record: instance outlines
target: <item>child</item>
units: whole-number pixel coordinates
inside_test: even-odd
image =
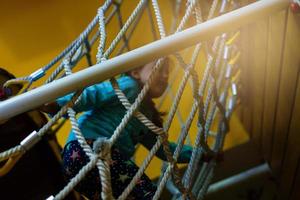
[[[110,138],[114,131],[121,121],[126,112],[126,110],[119,100],[114,91],[110,82],[103,82],[84,89],[81,100],[73,109],[77,112],[84,112],[78,119],[79,126],[84,136],[91,146],[98,137],[103,137]],[[136,149],[136,145],[140,143],[150,150],[156,141],[156,135],[152,132],[136,118],[133,116],[124,129],[111,151],[112,162],[110,166],[111,174],[111,181],[114,198],[117,198],[127,186],[139,168],[130,160]],[[145,98],[139,108],[139,110],[158,126],[162,128],[162,120],[161,115],[156,109],[152,99],[161,96],[165,90],[168,84],[169,68],[169,60],[165,59],[164,64],[156,74]],[[123,91],[130,102],[133,103],[141,89],[148,79],[156,62],[152,62],[142,67],[133,70],[120,77],[117,81],[121,90]],[[78,172],[89,160],[85,154],[76,138],[75,134],[71,131],[63,152],[64,169],[67,178],[69,179],[75,176]],[[94,168],[76,188],[81,193],[91,199],[101,199],[101,185],[98,170]],[[143,175],[138,183],[129,196],[133,199],[151,199],[155,193],[156,187],[146,175]],[[185,146],[178,160],[181,163],[187,163],[191,155],[192,148]],[[73,95],[68,95],[55,101],[57,105],[62,106],[70,100]],[[166,157],[161,146],[156,155],[166,161]],[[53,109],[53,104],[48,106],[44,111],[49,111]],[[177,146],[171,142],[170,147],[173,152]]]

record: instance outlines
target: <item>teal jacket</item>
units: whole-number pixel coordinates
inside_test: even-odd
[[[83,90],[80,102],[73,109],[78,113],[83,112],[78,119],[78,123],[84,137],[88,139],[95,139],[102,137],[110,138],[126,113],[126,110],[119,100],[114,91],[110,82],[106,81],[101,83],[93,85]],[[133,156],[137,144],[140,143],[150,150],[156,141],[156,135],[150,131],[147,127],[136,118],[132,117],[129,121],[117,140],[115,146],[129,158]],[[129,76],[121,76],[117,81],[121,89],[131,103],[133,103],[140,91],[140,87],[136,80],[135,80]],[[188,162],[192,152],[192,148],[188,146],[184,146],[177,162],[184,163]],[[142,103],[139,110],[151,120],[153,112]],[[57,103],[62,106],[68,102],[71,98],[72,94],[57,99]],[[73,131],[71,131],[68,138],[67,143],[77,139]],[[156,155],[162,159],[167,160],[161,147]],[[177,145],[170,142],[170,147],[173,153]]]

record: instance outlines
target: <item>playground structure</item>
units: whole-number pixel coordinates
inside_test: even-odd
[[[140,48],[110,59],[103,55],[104,43],[98,47],[98,64],[89,68],[25,93],[1,103],[0,108],[1,112],[0,119],[4,120],[12,116],[52,100],[77,89],[79,81],[81,87],[105,80],[130,69],[165,55],[168,55],[184,48],[219,35],[215,40],[215,46],[219,46],[221,56],[225,55],[221,51],[227,51],[230,44],[226,37],[233,40],[240,34],[242,38],[240,42],[241,60],[240,65],[241,69],[241,80],[243,84],[239,114],[243,123],[251,135],[251,142],[239,148],[258,151],[247,151],[248,162],[242,167],[242,158],[239,166],[231,166],[231,174],[234,170],[240,171],[244,168],[249,168],[249,163],[253,166],[261,163],[261,157],[269,162],[278,180],[283,179],[290,185],[279,184],[279,188],[283,191],[278,195],[286,195],[290,198],[295,198],[297,194],[296,187],[299,183],[299,159],[293,159],[289,156],[299,156],[299,148],[293,143],[299,141],[296,135],[297,129],[297,121],[299,114],[296,101],[299,95],[297,88],[299,72],[299,56],[296,54],[299,42],[289,42],[288,38],[297,38],[299,17],[288,10],[289,1],[261,1],[223,15],[203,23],[197,20],[198,25],[178,33],[165,37],[163,29],[158,30],[162,39]],[[208,108],[211,101],[214,108],[217,104],[222,117],[218,120],[222,127],[226,125],[234,105],[236,88],[234,83],[232,92],[227,92],[230,84],[225,82],[223,100],[219,101],[220,89],[216,95],[213,89],[207,89],[207,107],[205,111],[205,104],[199,108],[205,112],[211,112]],[[221,127],[219,134],[219,145],[218,150],[212,152],[217,153],[204,169],[209,170],[201,176],[197,194],[197,198],[203,198],[213,174],[211,166],[215,165],[226,129]],[[222,73],[217,74],[228,78],[232,75],[226,64],[231,61],[235,65],[235,59],[222,58],[222,63],[226,63]],[[86,55],[75,48],[69,58]],[[245,26],[245,25],[270,14],[272,16],[257,23]],[[216,62],[218,58],[217,48],[212,45],[212,53],[215,53],[215,58],[210,58]],[[285,173],[284,166],[288,165],[292,162],[293,170]],[[68,68],[69,62],[65,62],[60,66],[65,67],[66,74],[71,74]],[[234,31],[243,25],[241,32],[230,32],[227,36],[221,33],[228,31]],[[38,71],[30,76],[30,80],[40,76],[42,71]],[[219,163],[221,168],[226,169],[226,164],[235,162],[226,161]],[[203,83],[214,84],[210,79],[204,80],[208,76],[204,74]],[[233,96],[228,98],[229,104],[224,104],[225,97],[228,93]],[[191,68],[185,65],[185,72],[193,74]],[[197,88],[197,78],[193,77],[193,88]],[[287,65],[293,64],[296,65],[293,72]],[[103,24],[100,30],[100,36],[104,37]],[[207,144],[202,140],[201,147],[205,149]],[[153,130],[158,132],[163,130],[152,126]],[[226,173],[216,172],[217,179],[219,173],[225,177]],[[170,111],[170,116],[175,115],[176,107],[174,111]],[[26,140],[20,145],[25,145],[31,143]],[[194,1],[190,1],[188,8],[193,6]],[[215,135],[207,129],[207,135]],[[278,76],[280,81],[275,88],[274,83],[278,81]],[[262,66],[265,66],[265,71],[261,74]],[[272,37],[281,39],[273,42]],[[216,116],[207,114],[208,119]],[[268,49],[262,55],[261,49]],[[174,55],[180,62],[180,55]],[[256,42],[252,42],[249,37],[254,38]],[[209,94],[214,95],[214,102]],[[274,121],[273,128],[269,125]],[[200,128],[206,125],[200,123]],[[263,158],[258,152],[263,152]],[[220,102],[226,109],[222,109]],[[271,169],[264,168],[265,172]],[[234,53],[239,52],[233,48]],[[135,109],[125,104],[130,109]],[[183,189],[180,194],[185,194]],[[194,90],[193,95],[198,94]],[[210,152],[209,148],[204,152]],[[160,28],[161,23],[157,20]],[[20,81],[29,82],[25,79]],[[289,100],[288,106],[285,101]],[[156,198],[160,195],[158,191]],[[220,88],[220,83],[216,85]],[[71,116],[72,111],[68,111]],[[169,166],[173,166],[171,161]],[[183,78],[184,82],[188,80]],[[214,78],[218,80],[218,76]]]

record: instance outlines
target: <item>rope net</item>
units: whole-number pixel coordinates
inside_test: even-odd
[[[240,54],[236,45],[239,35],[239,31],[220,34],[210,41],[204,42],[175,53],[169,56],[176,65],[170,76],[169,85],[157,104],[158,110],[165,105],[167,100],[172,101],[163,127],[158,127],[138,109],[148,91],[154,76],[162,67],[165,58],[158,58],[149,79],[132,105],[120,88],[115,78],[111,77],[110,81],[119,100],[127,111],[121,122],[110,138],[99,140],[97,149],[92,149],[83,136],[77,122],[76,113],[72,107],[80,101],[82,90],[75,92],[71,100],[64,106],[39,130],[31,134],[18,145],[0,154],[0,162],[9,159],[7,165],[20,157],[41,139],[56,122],[67,114],[69,118],[74,132],[81,146],[90,160],[68,184],[57,194],[48,199],[63,199],[85,176],[90,170],[96,167],[101,178],[101,199],[114,199],[110,181],[110,170],[109,165],[111,157],[111,149],[118,139],[129,120],[134,117],[141,121],[150,130],[157,135],[157,141],[141,165],[138,171],[127,187],[117,199],[126,199],[148,166],[158,149],[162,146],[167,159],[162,168],[161,175],[157,183],[157,190],[153,198],[158,200],[166,186],[175,198],[203,199],[214,174],[214,169],[221,154],[225,136],[229,129],[228,121],[237,102],[237,87],[239,79],[239,69],[237,63]],[[127,5],[120,1],[106,0],[98,10],[97,14],[84,31],[60,54],[49,63],[28,76],[11,80],[6,83],[7,88],[13,84],[23,84],[22,93],[31,89],[33,83],[45,76],[50,69],[54,70],[46,80],[46,84],[73,73],[74,69],[82,59],[87,59],[87,67],[93,65],[92,50],[97,48],[96,63],[101,63],[130,49],[130,42],[142,17],[148,17],[153,37],[153,41],[181,31],[189,26],[201,23],[238,7],[238,3],[233,0],[212,0],[210,6],[207,0],[203,3],[196,0],[178,1],[171,1],[173,14],[173,20],[167,34],[159,4],[156,0],[140,0],[129,17],[124,21],[120,11],[122,7]],[[183,175],[178,167],[177,160],[185,142],[193,147],[192,155]],[[106,32],[113,18],[118,18],[120,31],[108,46]],[[180,109],[180,103],[187,90],[191,92],[189,116],[184,117]],[[174,153],[169,149],[168,134],[177,136],[177,146]],[[170,128],[174,122],[176,117],[181,128],[178,133],[170,132]],[[191,126],[196,126],[193,138],[191,140]],[[205,68],[199,68],[200,62],[205,63]]]

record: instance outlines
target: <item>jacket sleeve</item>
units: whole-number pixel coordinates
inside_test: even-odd
[[[192,154],[193,149],[192,148],[191,146],[185,145],[184,145],[182,149],[178,158],[178,163],[188,163]],[[141,144],[147,148],[149,150],[151,149],[156,142],[157,140],[157,136],[153,133],[149,131],[144,137],[141,142]],[[161,159],[167,161],[167,158],[164,152],[163,147],[162,145],[157,152],[156,155],[156,156]],[[172,153],[174,153],[177,146],[177,144],[172,142],[169,142],[169,146]]]
[[[106,81],[101,83],[90,86],[84,89],[81,95],[80,101],[73,107],[76,112],[78,112],[87,111],[92,109],[99,108],[106,105],[112,105],[116,103],[119,103],[118,97],[117,97],[111,84],[109,81]],[[131,101],[135,99],[138,93],[138,85],[135,80],[131,78],[126,76],[119,79],[117,81],[121,90],[124,92],[127,97]],[[61,106],[65,105],[68,101],[70,101],[74,93],[72,93],[60,98],[55,101]]]

